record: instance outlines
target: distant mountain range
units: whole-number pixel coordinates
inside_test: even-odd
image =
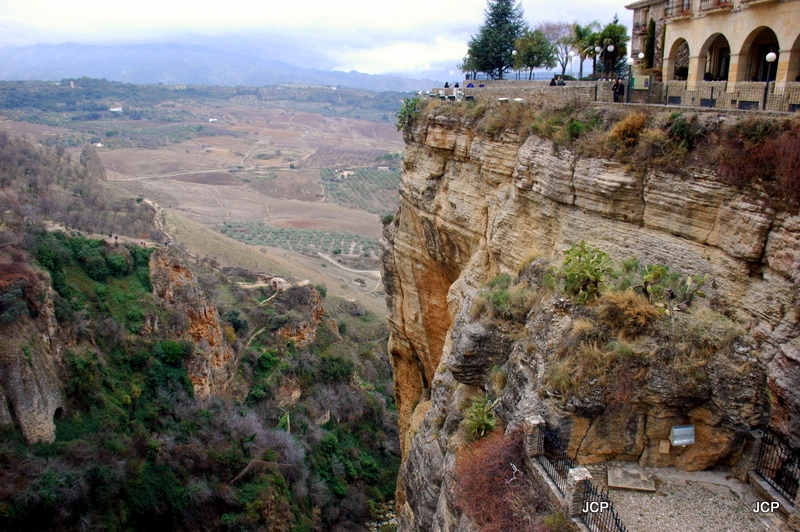
[[[327,71],[299,67],[250,55],[192,45],[172,44],[140,44],[107,46],[74,44],[40,44],[24,47],[0,47],[0,80],[58,80],[85,76],[123,82],[142,84],[159,83],[176,84],[239,86],[259,86],[283,83],[296,83],[350,87],[378,91],[407,91],[426,90],[441,83],[431,80],[417,80],[387,75],[372,75],[355,72]]]

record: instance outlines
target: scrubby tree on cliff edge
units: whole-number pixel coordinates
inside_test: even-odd
[[[515,57],[514,67],[518,70],[526,68],[530,71],[527,79],[531,80],[533,76],[533,69],[542,67],[551,68],[555,67],[556,63],[555,48],[548,39],[544,33],[537,29],[533,31],[526,31],[516,42],[516,49],[518,53]]]
[[[526,30],[527,26],[523,19],[523,12],[521,4],[517,4],[512,0],[488,0],[484,23],[479,30],[477,35],[472,36],[468,44],[468,53],[471,69],[485,73],[494,79],[503,79],[503,75],[513,64],[513,53],[515,42]]]

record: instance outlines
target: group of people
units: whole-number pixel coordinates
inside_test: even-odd
[[[612,86],[613,102],[624,102],[625,86],[624,82],[619,79],[615,79]]]
[[[466,88],[473,88],[476,86],[471,82],[469,82],[466,86]],[[445,88],[450,88],[450,86],[449,82],[445,82],[444,87]],[[455,82],[453,86],[453,88],[459,88],[459,83]],[[482,82],[477,86],[480,88],[484,88],[485,86],[483,82]]]
[[[566,84],[561,75],[556,78],[552,78],[549,85],[552,86],[565,86]]]

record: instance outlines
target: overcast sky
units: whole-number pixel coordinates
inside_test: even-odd
[[[377,74],[398,73],[410,77],[424,77],[433,72],[457,72],[455,67],[466,53],[466,43],[483,22],[486,0],[403,0],[387,1],[347,0],[223,0],[214,1],[151,0],[0,0],[0,46],[68,42],[90,44],[165,43],[189,43],[221,48],[242,47],[241,51],[302,66]],[[589,0],[551,1],[522,0],[525,18],[531,25],[547,20],[588,23],[594,19],[607,24],[617,12],[622,23],[630,27],[632,13],[624,8],[625,2],[617,0]]]

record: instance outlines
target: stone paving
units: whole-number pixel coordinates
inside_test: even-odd
[[[653,476],[656,492],[650,492],[610,488],[610,497],[619,515],[629,532],[783,532],[789,530],[781,514],[757,514],[752,511],[758,499],[753,495],[749,486],[740,482],[727,471],[686,472],[675,468],[642,468],[642,476]],[[592,473],[597,481],[602,479],[602,467],[595,467]],[[631,464],[625,464],[626,469],[630,469]],[[616,464],[608,464],[613,469]]]

